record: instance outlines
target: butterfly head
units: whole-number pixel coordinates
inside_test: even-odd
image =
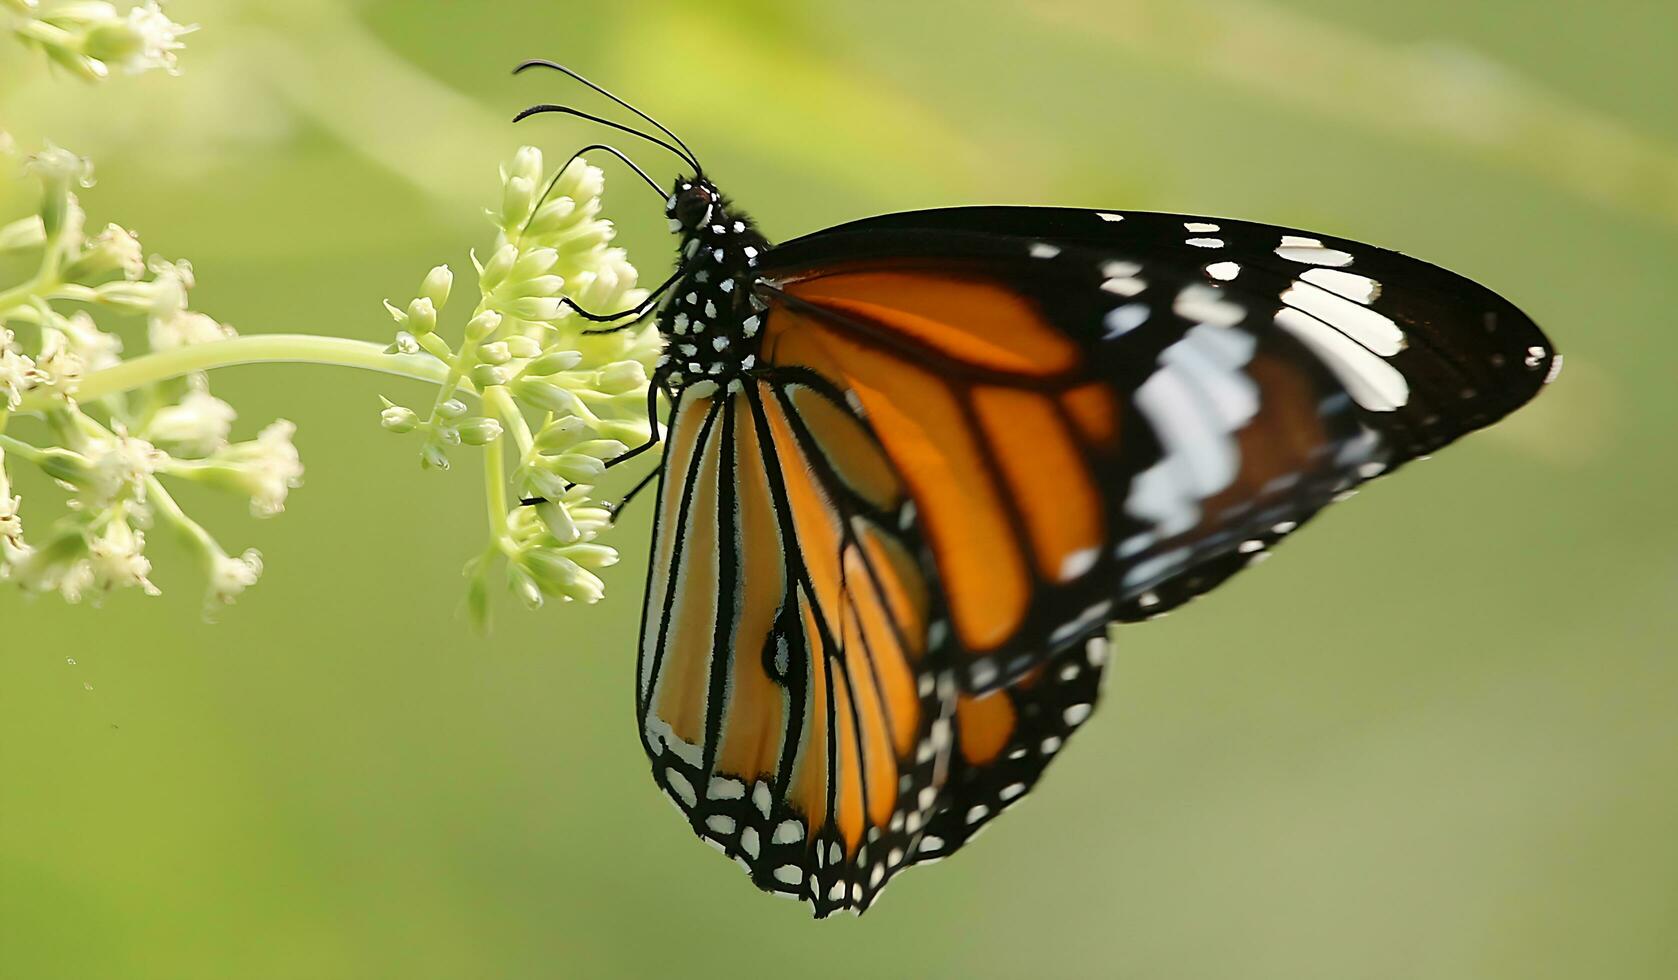
[[[670,221],[670,230],[681,235],[685,239],[698,233],[717,218],[723,209],[723,200],[719,191],[704,177],[679,179],[667,201],[666,214]]]

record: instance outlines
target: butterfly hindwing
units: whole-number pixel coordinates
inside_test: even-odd
[[[760,888],[811,902],[818,915],[866,908],[889,878],[908,865],[936,805],[947,762],[954,684],[924,641],[938,595],[927,579],[913,520],[903,521],[905,491],[869,434],[814,378],[789,378],[719,386],[705,382],[685,388],[673,412],[644,618],[638,702],[643,738],[658,781],[700,835],[744,866]]]

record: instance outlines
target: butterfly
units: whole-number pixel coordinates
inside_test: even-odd
[[[1109,654],[1109,626],[1160,616],[1256,563],[1333,500],[1514,411],[1554,378],[1562,360],[1534,323],[1508,301],[1463,277],[1393,251],[1285,227],[1192,215],[1027,207],[970,207],[874,216],[775,245],[712,183],[687,145],[655,120],[568,69],[558,69],[632,111],[662,136],[555,104],[527,109],[586,117],[662,146],[692,170],[668,191],[612,147],[659,194],[679,245],[676,271],[634,310],[576,313],[618,327],[653,314],[666,345],[651,379],[649,418],[661,392],[669,406],[637,668],[636,717],[655,779],[698,836],[737,862],[760,889],[810,903],[816,916],[865,910],[904,869],[949,856],[1030,791],[1096,707]]]

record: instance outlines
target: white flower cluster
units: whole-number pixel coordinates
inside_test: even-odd
[[[44,189],[38,212],[0,227],[0,256],[35,258],[33,275],[9,288],[0,285],[0,576],[31,592],[57,592],[69,601],[94,600],[122,587],[157,593],[145,553],[147,533],[158,523],[172,527],[194,546],[206,568],[211,606],[227,603],[256,581],[262,563],[254,551],[232,558],[204,528],[185,514],[164,485],[168,479],[191,481],[246,496],[256,516],[276,515],[303,474],[290,422],[276,421],[249,442],[230,442],[236,411],[211,393],[202,375],[189,375],[87,403],[77,398],[85,376],[120,366],[125,347],[167,350],[235,336],[231,328],[188,306],[194,278],[190,264],[146,257],[135,233],[113,223],[92,234],[76,191],[92,185],[87,161],[50,145],[26,167]],[[67,510],[55,519],[26,529],[9,465],[30,464],[68,493]]]
[[[487,575],[504,559],[509,588],[532,607],[551,597],[592,602],[601,598],[604,586],[592,570],[617,561],[616,551],[594,542],[610,515],[590,494],[607,461],[649,440],[648,371],[662,344],[650,323],[605,333],[567,307],[566,299],[590,311],[612,313],[635,306],[647,297],[622,249],[612,247],[613,226],[601,216],[602,171],[577,158],[553,175],[546,172],[540,150],[524,146],[502,170],[502,204],[488,213],[498,232],[486,259],[473,256],[480,299],[465,326],[458,349],[437,334],[438,317],[451,293],[452,276],[446,265],[433,269],[407,308],[385,304],[401,328],[391,352],[431,354],[449,367],[449,379],[424,413],[386,401],[381,420],[390,431],[420,433],[422,462],[430,468],[447,469],[450,450],[462,444],[485,447],[490,486],[491,543],[468,567],[470,610],[481,623],[487,615]],[[460,395],[477,393],[481,410],[474,415]],[[519,505],[518,499],[540,499],[536,506]]]
[[[178,70],[176,53],[184,47],[179,38],[197,29],[195,25],[176,24],[165,14],[158,0],[148,0],[123,12],[104,0],[0,0],[0,27],[28,46],[42,52],[52,62],[91,82],[105,78],[114,71],[133,74],[159,69],[174,75]]]

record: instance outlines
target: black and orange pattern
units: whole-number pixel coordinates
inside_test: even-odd
[[[761,888],[810,901],[818,915],[864,909],[903,867],[949,855],[1030,790],[1095,708],[1109,660],[1108,625],[1153,617],[1216,586],[1356,486],[1514,410],[1551,378],[1560,361],[1535,325],[1505,300],[1463,278],[1391,252],[1289,229],[1177,215],[1008,208],[964,209],[873,218],[773,247],[701,179],[679,183],[668,212],[683,235],[683,272],[658,316],[669,345],[654,380],[673,397],[640,658],[639,717],[656,776],[699,834],[742,864]]]

